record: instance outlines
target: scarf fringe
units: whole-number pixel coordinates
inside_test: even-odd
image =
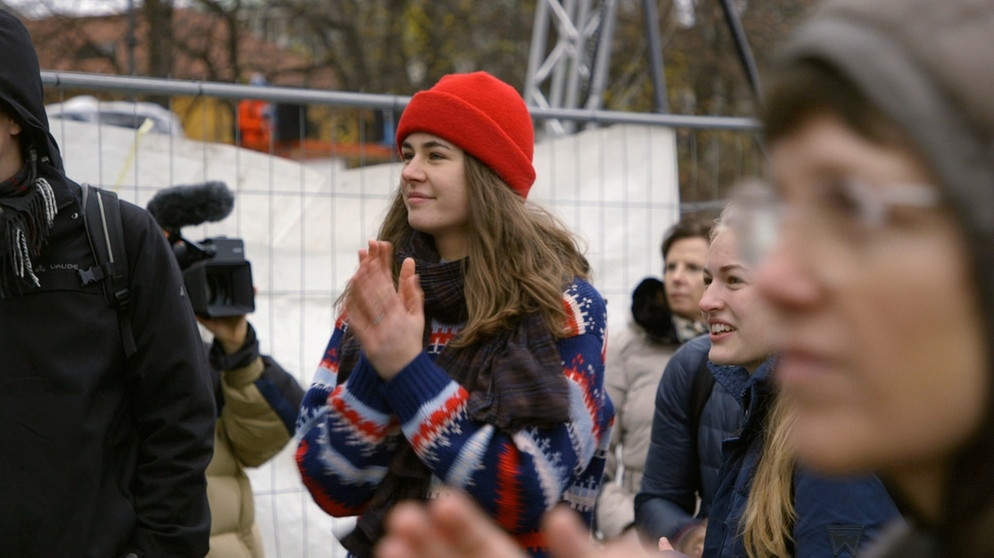
[[[39,177],[35,182],[35,186],[38,190],[43,201],[44,206],[43,210],[46,224],[46,233],[49,231],[54,223],[54,219],[58,212],[57,203],[54,192],[49,182],[43,177]]]
[[[38,177],[33,184],[35,192],[22,213],[14,215],[7,220],[6,235],[10,244],[7,254],[0,256],[0,298],[5,298],[15,293],[21,293],[20,284],[22,283],[35,287],[40,287],[40,281],[34,271],[32,257],[38,255],[54,223],[58,210],[54,192],[49,182],[43,177]]]

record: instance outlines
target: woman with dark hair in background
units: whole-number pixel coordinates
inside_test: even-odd
[[[702,319],[698,303],[705,288],[703,281],[703,268],[708,249],[712,220],[692,217],[685,217],[668,230],[661,245],[664,267],[663,277],[667,304],[673,316],[673,321],[678,339],[682,343],[707,332],[707,328]]]
[[[703,267],[709,240],[710,222],[694,218],[684,218],[668,230],[661,245],[664,264],[664,281],[651,277],[642,280],[632,293],[631,320],[627,327],[609,341],[605,369],[605,382],[616,411],[616,422],[612,432],[604,481],[597,503],[596,522],[599,535],[606,539],[618,536],[635,526],[635,498],[640,488],[649,445],[653,418],[654,400],[660,380],[670,358],[681,343],[706,332],[697,304],[703,291]]]
[[[605,364],[605,383],[616,412],[615,424],[612,430],[603,483],[598,497],[595,517],[598,536],[609,539],[620,535],[634,526],[634,499],[642,480],[643,467],[648,449],[652,420],[653,400],[659,381],[667,362],[679,344],[671,313],[666,302],[665,286],[656,278],[645,278],[634,290],[631,303],[632,320],[628,327],[610,340]]]

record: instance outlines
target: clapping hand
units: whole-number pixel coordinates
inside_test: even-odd
[[[421,352],[425,320],[423,307],[424,298],[415,269],[415,261],[410,258],[405,259],[400,272],[399,285],[394,284],[392,272],[393,250],[389,241],[370,240],[367,249],[359,250],[359,267],[349,283],[349,292],[344,303],[349,322],[367,357],[381,378],[389,381]]]

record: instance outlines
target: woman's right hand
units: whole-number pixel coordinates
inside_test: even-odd
[[[424,298],[415,269],[415,261],[409,258],[403,262],[398,287],[394,286],[392,271],[393,251],[390,242],[371,240],[367,249],[359,251],[359,267],[351,280],[345,306],[349,322],[367,357],[382,379],[390,380],[421,353],[425,319],[423,306]]]

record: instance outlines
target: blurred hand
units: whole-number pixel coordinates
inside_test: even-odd
[[[345,307],[349,323],[369,360],[382,379],[389,380],[421,353],[425,319],[423,307],[424,299],[413,259],[407,258],[402,265],[399,281],[399,286],[395,287],[392,274],[393,251],[390,242],[371,240],[367,249],[359,251],[359,267],[350,281]]]
[[[529,555],[518,546],[512,537],[499,527],[465,494],[453,491],[423,504],[407,502],[396,506],[387,519],[387,533],[376,548],[376,558],[525,558]],[[591,539],[589,530],[574,512],[564,506],[549,511],[542,526],[553,558],[629,558],[686,557],[676,552],[651,553],[643,549],[636,537],[625,537],[603,546],[597,546]]]
[[[197,321],[211,332],[219,343],[226,354],[233,354],[243,347],[246,339],[248,330],[248,321],[246,315],[228,317],[210,318],[196,316]]]
[[[397,505],[387,518],[387,533],[377,546],[375,554],[378,558],[527,558],[528,554],[504,531],[500,528],[466,495],[453,491],[431,500],[425,504],[408,502]]]
[[[574,511],[562,505],[547,513],[543,525],[543,531],[546,536],[551,555],[556,558],[687,558],[681,554],[671,550],[664,552],[650,552],[643,547],[637,537],[620,537],[602,546],[597,546],[591,541],[588,529]]]
[[[707,521],[702,523],[691,528],[681,536],[673,548],[677,551],[682,553],[690,558],[701,558],[703,554],[704,541],[706,532]]]

